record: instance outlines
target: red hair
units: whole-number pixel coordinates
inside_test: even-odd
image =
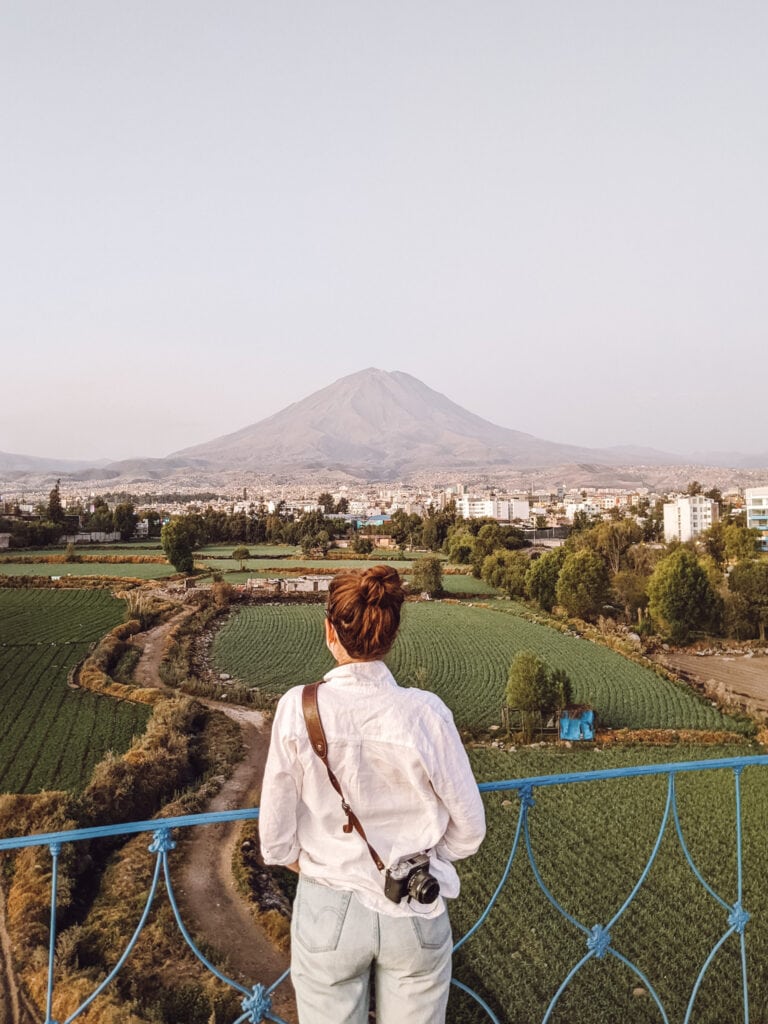
[[[336,576],[330,584],[326,613],[342,645],[351,657],[360,660],[375,660],[384,656],[390,649],[395,639],[400,621],[400,610],[405,596],[399,574],[393,567],[378,565],[361,572],[352,571]]]

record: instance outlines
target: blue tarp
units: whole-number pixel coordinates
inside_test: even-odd
[[[560,733],[560,739],[574,741],[594,739],[594,710],[584,710],[579,712],[564,712],[559,718]]]

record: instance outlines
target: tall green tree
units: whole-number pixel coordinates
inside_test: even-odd
[[[192,571],[194,566],[193,553],[196,539],[194,529],[184,516],[172,520],[163,526],[161,533],[161,543],[167,559],[173,565],[177,572],[188,573]]]
[[[649,608],[654,624],[675,642],[684,642],[695,632],[716,629],[719,610],[718,597],[711,584],[708,573],[691,550],[684,546],[680,546],[658,563],[648,583]]]
[[[558,578],[564,561],[568,553],[563,546],[551,550],[537,559],[530,562],[526,577],[526,589],[529,597],[543,609],[551,612],[557,601],[556,590]]]
[[[545,718],[556,710],[559,691],[546,662],[533,651],[523,650],[516,655],[510,667],[506,691],[506,705],[520,712],[523,735],[526,742],[531,742],[538,719]]]
[[[600,554],[588,548],[568,554],[564,561],[558,577],[556,592],[557,603],[563,606],[569,615],[584,619],[594,619],[600,614],[610,599],[610,578],[607,564]]]
[[[322,492],[318,498],[318,504],[324,514],[328,514],[334,511],[335,507],[335,503],[332,495],[328,492]]]
[[[729,591],[742,598],[744,611],[755,635],[759,636],[760,641],[764,643],[768,621],[768,562],[747,559],[740,562],[731,570],[728,580]]]
[[[431,597],[439,597],[443,595],[442,572],[442,560],[434,556],[425,556],[420,558],[413,564],[412,581],[413,590],[422,593],[426,593]]]
[[[113,518],[115,529],[119,531],[121,536],[121,540],[126,541],[132,537],[138,521],[133,504],[129,503],[121,503],[116,506],[113,513]]]
[[[498,549],[486,556],[482,563],[481,578],[491,586],[502,591],[511,598],[524,598],[526,594],[526,579],[530,561],[526,552]]]
[[[232,558],[239,562],[240,566],[240,571],[244,570],[244,562],[252,556],[249,550],[246,546],[237,546],[232,553]]]
[[[50,491],[48,503],[46,510],[46,517],[49,522],[58,525],[64,525],[65,521],[65,515],[61,501],[60,492],[60,481],[57,480],[54,488]]]
[[[760,547],[760,535],[758,530],[753,529],[733,523],[729,523],[724,530],[725,546],[727,558],[731,561],[739,561],[754,558],[758,555]]]

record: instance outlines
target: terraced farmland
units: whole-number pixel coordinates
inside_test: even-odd
[[[581,784],[537,791],[530,815],[531,845],[543,879],[562,906],[588,927],[607,924],[629,894],[651,852],[662,818],[667,780],[651,777]],[[488,1001],[504,1024],[524,1024],[541,1020],[561,981],[587,951],[585,936],[562,918],[537,887],[522,844],[496,909],[455,959],[455,974]],[[611,931],[611,945],[644,970],[670,1012],[669,1021],[681,1021],[700,966],[726,928],[728,913],[704,892],[685,861],[673,829],[667,832],[657,861],[634,903]],[[680,776],[676,784],[682,829],[699,871],[729,905],[737,899],[735,805],[732,772],[719,771]],[[744,906],[752,916],[745,931],[753,1020],[764,1021],[768,997],[768,975],[763,968],[768,954],[768,914],[765,910],[764,880],[768,871],[768,768],[748,768],[742,778],[743,812]],[[731,757],[755,752],[742,745],[712,748],[679,747],[672,751],[646,747],[602,752],[528,749],[511,754],[487,749],[469,752],[480,781],[685,760]],[[640,979],[610,956],[592,960],[570,985],[552,1017],[552,1023],[655,1024],[661,1019]],[[511,846],[520,803],[513,794],[494,793],[485,798],[489,834],[477,855],[459,865],[463,889],[450,914],[457,938],[473,924],[499,880]],[[728,1024],[742,1020],[739,938],[734,935],[720,949],[699,992],[691,1019],[699,1024]],[[447,1017],[455,1024],[486,1024],[488,1018],[461,994],[453,994]]]
[[[445,700],[461,725],[482,726],[498,722],[510,661],[521,648],[538,651],[552,666],[566,669],[574,684],[574,700],[595,706],[602,725],[633,728],[737,729],[744,728],[685,689],[605,648],[510,614],[459,604],[433,603],[407,603],[400,635],[387,661],[400,682],[433,690]],[[214,642],[214,664],[243,681],[279,693],[294,685],[318,679],[333,664],[322,640],[322,605],[277,605],[248,606],[231,617]]]
[[[67,672],[86,652],[89,645],[122,619],[123,604],[104,591],[62,590],[0,590],[0,698],[2,702],[4,728],[0,736],[0,792],[36,792],[43,789],[79,790],[87,781],[96,763],[110,750],[122,753],[130,744],[133,736],[144,730],[150,712],[147,708],[67,687]]]

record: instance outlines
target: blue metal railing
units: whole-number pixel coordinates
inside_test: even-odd
[[[726,926],[702,964],[688,999],[683,1024],[689,1024],[700,986],[718,951],[731,936],[738,936],[740,951],[743,1022],[749,1024],[749,998],[745,931],[751,915],[742,905],[743,891],[741,776],[745,769],[758,766],[768,767],[768,755],[727,759],[677,763],[544,776],[480,784],[483,793],[512,791],[519,797],[519,809],[510,851],[500,879],[479,918],[455,945],[456,951],[469,941],[486,920],[503,889],[522,844],[539,888],[562,918],[585,937],[587,951],[568,972],[549,1002],[541,1023],[548,1023],[564,991],[589,961],[613,957],[635,974],[653,1000],[664,1024],[670,1019],[661,999],[645,972],[613,946],[612,931],[636,897],[657,858],[665,834],[672,828],[694,878],[726,915]],[[232,1024],[286,1023],[272,1012],[272,993],[289,976],[287,971],[269,986],[257,982],[249,989],[223,973],[198,949],[182,919],[169,872],[168,855],[176,847],[171,835],[173,829],[258,818],[258,807],[236,811],[202,814],[20,837],[0,840],[0,852],[47,845],[52,859],[51,902],[47,997],[45,1024],[72,1024],[111,983],[130,956],[152,909],[162,875],[173,914],[184,941],[203,965],[219,979],[240,994],[243,1013]],[[536,790],[647,776],[664,776],[668,781],[660,825],[649,857],[625,901],[605,924],[586,925],[563,907],[550,891],[538,867],[528,826]],[[107,976],[62,1023],[52,1019],[58,876],[58,865],[62,844],[140,833],[153,833],[148,852],[155,856],[155,867],[145,905],[128,944]],[[706,880],[696,864],[684,836],[677,805],[676,778],[680,773],[730,771],[733,777],[736,815],[735,820],[736,890],[734,901],[728,901]],[[494,1024],[500,1024],[499,1018],[480,995],[455,977],[452,984],[472,998]]]

